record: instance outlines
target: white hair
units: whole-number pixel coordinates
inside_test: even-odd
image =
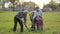
[[[28,10],[24,10],[24,12],[28,12]]]

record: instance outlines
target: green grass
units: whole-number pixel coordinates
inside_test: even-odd
[[[20,27],[18,23],[16,32],[14,32],[12,31],[14,23],[13,20],[14,17],[17,12],[8,11],[2,12],[4,11],[0,11],[0,34],[56,34],[60,34],[60,12],[43,12],[43,18],[44,24],[43,31],[28,31],[24,26],[24,32],[22,33],[20,31]],[[27,17],[27,25],[30,26],[31,24],[29,18],[29,14]]]

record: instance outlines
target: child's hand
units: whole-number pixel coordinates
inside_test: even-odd
[[[37,17],[37,20],[41,20],[41,17]]]

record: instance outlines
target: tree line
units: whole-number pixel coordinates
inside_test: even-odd
[[[47,6],[51,8],[53,9],[51,10],[59,10],[60,8],[60,3],[56,3],[56,2],[52,0],[48,3],[50,4],[44,5],[44,7],[48,7]]]

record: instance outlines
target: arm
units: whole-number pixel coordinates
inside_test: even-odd
[[[26,16],[24,16],[24,24],[26,28],[30,31],[26,24]]]
[[[42,19],[43,18],[42,14],[42,10],[40,8],[40,16],[38,16]]]
[[[36,16],[36,13],[35,11],[33,18],[33,20]]]
[[[26,16],[24,16],[24,25],[26,25]]]

